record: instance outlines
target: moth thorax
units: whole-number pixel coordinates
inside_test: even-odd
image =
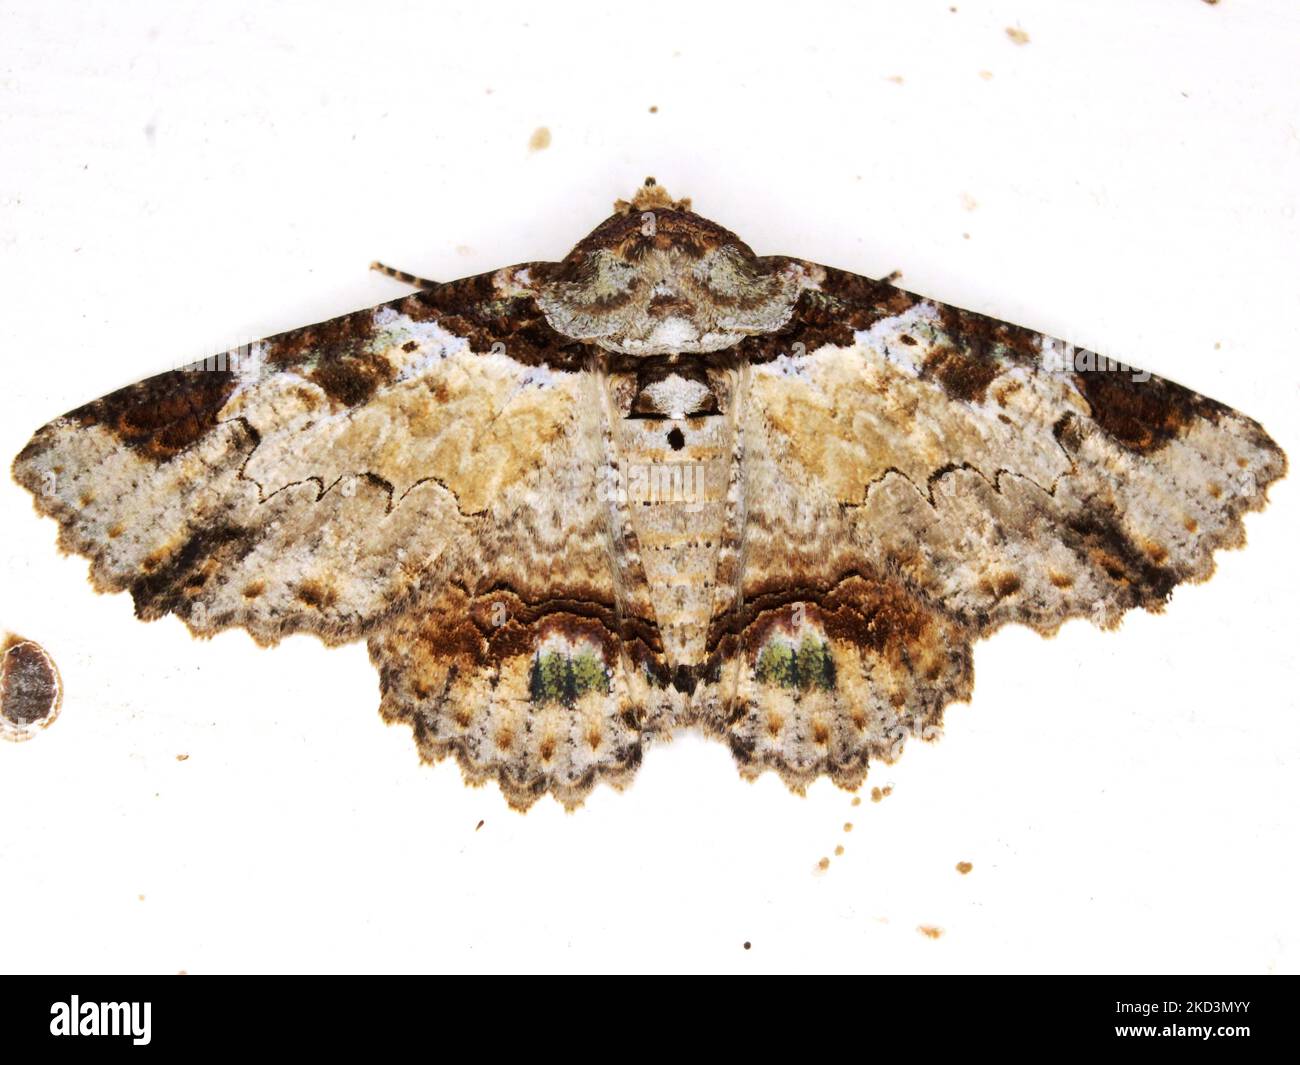
[[[720,414],[722,405],[718,395],[704,370],[696,367],[646,368],[637,375],[636,390],[624,415],[635,418],[678,420]]]

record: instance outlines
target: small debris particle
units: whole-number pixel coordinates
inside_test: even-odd
[[[835,856],[842,856],[844,853],[844,847],[841,845],[837,845],[835,849]]]
[[[175,756],[177,762],[183,762],[187,761],[190,757],[188,753],[182,753]]]
[[[846,822],[843,826],[843,831],[847,833],[852,831],[854,826],[852,822]]]
[[[550,146],[552,138],[550,130],[546,127],[539,127],[532,134],[529,141],[529,151],[534,152],[544,150]]]
[[[851,803],[851,806],[856,807],[861,805],[861,796],[854,796]]]
[[[654,114],[658,113],[658,105],[653,105],[649,107],[649,113]]]
[[[893,790],[892,785],[886,785],[882,790],[882,797],[888,797],[892,794]]]
[[[1030,38],[1027,32],[1017,27],[1007,27],[1005,31],[1010,40],[1019,45],[1025,45],[1029,43]]]
[[[879,803],[882,799],[884,794],[879,787],[872,787],[871,800],[874,803]]]
[[[824,871],[828,869],[830,864],[830,859],[827,857],[822,857],[818,863],[817,869]]]
[[[939,927],[930,925],[920,925],[917,930],[922,934],[932,939],[938,940],[943,934],[943,929]]]
[[[745,941],[743,945],[743,949],[747,951],[751,949],[752,945],[750,941]]]
[[[29,640],[10,634],[0,646],[0,738],[17,742],[30,739],[40,730],[46,728],[57,718],[62,699],[62,684],[56,665],[44,648]]]
[[[972,871],[973,867],[972,863],[968,861],[961,861],[956,864],[956,871],[963,875],[969,874]]]
[[[484,826],[485,822],[484,820],[480,820],[477,824],[475,828],[476,833]]]

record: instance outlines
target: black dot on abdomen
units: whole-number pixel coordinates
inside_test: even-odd
[[[675,451],[681,450],[684,446],[685,442],[684,436],[680,428],[674,427],[667,435],[667,441],[671,448]]]

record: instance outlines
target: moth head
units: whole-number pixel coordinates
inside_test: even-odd
[[[644,356],[710,352],[729,347],[746,336],[775,331],[789,320],[800,291],[811,284],[804,264],[784,258],[760,258],[733,233],[691,211],[689,199],[674,199],[651,177],[629,201],[615,201],[615,213],[578,244],[538,287],[537,300],[552,329],[572,339],[590,341],[617,353]]]

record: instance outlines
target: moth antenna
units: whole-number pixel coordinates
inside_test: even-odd
[[[378,261],[370,263],[370,269],[374,270],[403,283],[419,288],[429,288],[436,287],[441,283],[436,281],[420,277],[388,266]]]

